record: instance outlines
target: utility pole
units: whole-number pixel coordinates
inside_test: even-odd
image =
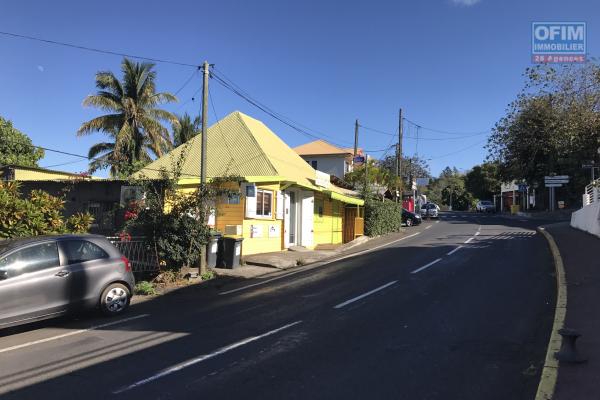
[[[359,124],[359,123],[358,119],[356,119],[355,124],[354,146],[353,158],[355,158],[357,156],[358,144]]]
[[[395,189],[400,191],[400,202],[402,202],[403,194],[402,166],[402,150],[403,128],[403,124],[402,109],[403,108],[399,108],[399,113],[398,140],[396,160],[396,173],[397,177],[400,181],[400,187]]]
[[[207,157],[206,153],[207,143],[207,120],[208,98],[209,65],[207,61],[204,61],[203,66],[203,97],[201,115],[201,122],[202,126],[201,139],[201,185],[204,185],[206,182],[206,161]]]
[[[368,193],[368,158],[367,154],[364,155],[365,159],[364,165],[365,175],[365,179],[364,183],[365,187],[364,189],[365,195],[365,200],[367,199]]]
[[[208,97],[209,67],[209,63],[205,60],[202,67],[203,71],[203,83],[202,94],[203,96],[201,114],[201,123],[202,127],[201,136],[201,151],[200,186],[202,189],[206,185],[207,155],[207,123]],[[200,248],[200,257],[199,274],[201,275],[207,272],[206,257],[206,244]],[[204,196],[203,191],[201,191],[201,195]],[[201,210],[201,212],[205,212],[207,210]]]

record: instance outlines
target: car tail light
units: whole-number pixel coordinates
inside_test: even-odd
[[[123,261],[126,273],[127,272],[131,272],[131,266],[130,262],[127,257],[123,256],[121,258],[122,262]]]

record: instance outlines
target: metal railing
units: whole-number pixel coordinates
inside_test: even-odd
[[[159,271],[160,266],[157,252],[155,244],[144,237],[137,237],[125,238],[123,239],[119,237],[107,237],[107,238],[130,262],[134,273],[149,273]]]
[[[600,179],[597,179],[585,187],[585,191],[583,195],[583,206],[587,206],[600,201]]]

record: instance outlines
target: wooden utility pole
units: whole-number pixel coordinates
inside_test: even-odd
[[[207,121],[208,99],[208,92],[209,70],[209,65],[206,60],[203,64],[203,97],[201,113],[201,122],[202,126],[201,139],[201,183],[203,186],[206,182],[206,161],[207,157],[206,153],[207,145]]]
[[[358,144],[359,125],[359,123],[358,119],[356,119],[355,124],[354,146],[353,158],[357,156]]]
[[[400,182],[400,187],[396,189],[400,191],[400,201],[402,201],[403,184],[402,175],[402,151],[403,129],[403,125],[402,108],[400,108],[399,113],[398,141],[396,158],[397,156],[396,165],[396,174]]]
[[[203,188],[206,183],[207,159],[207,119],[208,101],[209,63],[205,60],[202,67],[203,71],[203,83],[202,94],[203,96],[201,114],[201,155],[200,178],[200,187]],[[199,274],[201,275],[207,272],[206,257],[206,245],[202,245],[200,251],[200,257]],[[202,191],[200,195],[204,195]]]

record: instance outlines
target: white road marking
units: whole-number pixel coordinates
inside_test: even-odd
[[[338,309],[368,296],[384,289],[398,282],[395,280],[370,291],[358,296],[339,304],[333,307],[336,309]]]
[[[435,260],[415,270],[411,272],[411,274],[415,274],[430,267],[435,264],[442,260],[442,258],[439,258]]]
[[[425,230],[429,229],[433,226],[431,225],[430,225],[426,227]]]
[[[298,321],[291,323],[257,336],[253,336],[223,347],[211,353],[199,356],[165,369],[149,377],[136,382],[130,385],[112,392],[114,394],[119,394],[151,382],[199,363],[215,357],[247,344],[272,335],[296,325],[300,324],[303,321]]]
[[[373,251],[383,247],[388,246],[407,239],[411,238],[420,234],[422,232],[416,232],[416,233],[403,237],[394,241],[361,251],[354,253],[349,254],[338,258],[327,261],[326,264],[339,261]],[[283,275],[279,276],[259,282],[219,293],[219,295],[224,295],[233,293],[254,287],[266,284],[271,282],[277,280],[303,272],[304,272],[308,269],[304,269],[302,270],[293,272]]]
[[[55,336],[42,339],[21,344],[6,348],[0,349],[0,353],[7,352],[44,343],[87,332],[107,327],[142,318],[149,316],[151,314],[142,314],[139,315],[99,325],[93,326],[89,328],[83,329],[78,330]]]
[[[440,222],[440,220],[439,220],[435,222],[436,224]]]
[[[468,239],[463,243],[467,244],[471,242],[474,238],[472,237]]]
[[[451,251],[447,253],[447,255],[451,255],[455,253],[457,251],[463,247],[464,246],[460,245]]]
[[[482,226],[481,225],[478,227],[478,231],[481,231]]]
[[[478,230],[475,234],[475,236],[479,236],[481,232],[479,231]]]

